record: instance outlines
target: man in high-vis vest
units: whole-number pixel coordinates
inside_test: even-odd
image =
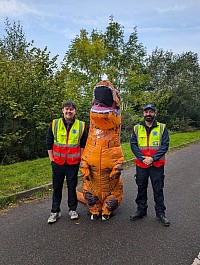
[[[130,220],[134,221],[142,218],[147,215],[147,193],[148,181],[149,177],[150,177],[153,190],[156,216],[161,223],[165,226],[169,226],[170,224],[169,220],[166,218],[165,213],[166,208],[164,204],[164,196],[163,192],[164,184],[164,175],[165,155],[168,150],[169,144],[169,138],[168,131],[165,124],[160,123],[155,120],[156,114],[156,110],[154,105],[149,104],[144,107],[143,112],[144,120],[139,124],[135,125],[132,132],[130,141],[131,149],[135,157],[136,171],[135,177],[136,183],[138,187],[138,192],[136,200],[137,208],[136,213],[130,216]]]
[[[61,211],[60,206],[62,198],[62,194],[63,184],[66,176],[66,180],[68,191],[68,199],[69,215],[71,219],[78,219],[79,217],[76,211],[77,206],[78,202],[77,199],[76,188],[78,180],[78,173],[81,155],[82,151],[85,146],[87,138],[87,132],[85,128],[85,122],[75,119],[76,109],[76,104],[71,101],[67,101],[63,103],[62,110],[63,116],[62,118],[54,119],[51,124],[48,131],[46,141],[49,158],[51,162],[52,168],[53,193],[52,200],[52,207],[50,216],[48,219],[48,223],[52,223],[56,222],[61,215]]]

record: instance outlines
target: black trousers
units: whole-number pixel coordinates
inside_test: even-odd
[[[147,201],[148,197],[147,196],[148,181],[149,177],[150,177],[153,190],[156,214],[165,213],[166,208],[164,204],[164,196],[163,192],[164,184],[164,166],[158,167],[150,166],[152,167],[146,168],[141,168],[137,166],[136,167],[136,176],[135,174],[136,179],[136,183],[138,187],[138,192],[136,200],[135,200],[137,204],[137,210],[143,213],[146,213],[148,208]]]
[[[52,162],[52,170],[53,190],[52,203],[52,207],[51,212],[60,212],[60,206],[62,198],[62,194],[63,184],[66,176],[66,180],[68,191],[68,204],[69,210],[76,210],[78,202],[77,200],[76,189],[78,178],[79,163],[75,165],[69,165],[65,163],[64,165],[59,165],[54,162]]]

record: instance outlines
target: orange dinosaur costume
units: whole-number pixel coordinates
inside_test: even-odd
[[[81,160],[81,171],[83,175],[83,181],[82,190],[85,201],[91,214],[91,218],[92,220],[94,215],[97,219],[101,214],[103,220],[109,219],[113,212],[121,203],[123,195],[123,184],[121,175],[121,171],[123,168],[124,159],[120,143],[121,122],[120,105],[120,98],[118,93],[111,82],[107,80],[98,82],[94,89],[94,96],[93,105],[90,111],[90,127],[87,141]]]

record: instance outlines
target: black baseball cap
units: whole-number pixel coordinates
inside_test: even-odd
[[[148,105],[144,106],[143,110],[146,111],[147,109],[151,109],[155,111],[156,111],[156,109],[154,105],[152,104],[146,104]]]

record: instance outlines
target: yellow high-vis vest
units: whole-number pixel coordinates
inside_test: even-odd
[[[76,119],[69,131],[67,131],[62,118],[60,118],[52,121],[52,131],[54,136],[53,153],[53,158],[54,162],[62,166],[65,162],[70,165],[76,164],[80,162],[81,153],[80,142],[81,137],[85,128],[85,122],[80,121]]]
[[[152,129],[149,135],[148,134],[146,130],[144,125],[139,124],[134,126],[134,131],[136,135],[139,148],[144,155],[145,156],[149,156],[151,157],[159,148],[161,144],[162,139],[162,135],[166,126],[167,125],[157,122],[157,126]],[[154,161],[153,164],[156,167],[160,167],[160,166],[165,164],[165,156],[162,157],[162,158],[157,161]],[[136,158],[135,157],[135,162],[137,166],[144,168],[148,168],[149,166],[140,161]]]

